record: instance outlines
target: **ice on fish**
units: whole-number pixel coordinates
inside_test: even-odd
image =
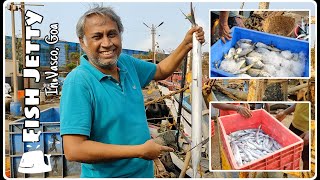
[[[289,60],[293,58],[293,55],[290,51],[286,50],[285,51],[281,51],[281,54],[284,58]]]
[[[244,63],[245,65],[245,60],[243,60],[239,62],[236,61],[232,59],[230,60],[231,59],[226,59],[222,61],[220,65],[220,66],[219,70],[220,69],[227,72],[233,73],[237,71],[241,68]]]
[[[238,74],[237,77],[248,78],[252,77],[251,76],[247,74]]]
[[[246,57],[246,61],[247,65],[252,65],[250,64],[256,63],[251,67],[254,68],[260,69],[265,65],[261,62],[261,58],[257,57]]]
[[[288,50],[280,50],[273,46],[258,42],[253,43],[250,39],[241,39],[236,42],[236,46],[231,48],[226,55],[219,68],[224,71],[231,73],[239,77],[249,78],[250,77],[302,77],[304,73],[305,69],[305,65],[307,60],[306,55],[302,51],[299,53],[294,53]],[[245,64],[242,63],[245,58]],[[251,64],[256,63],[253,65]]]

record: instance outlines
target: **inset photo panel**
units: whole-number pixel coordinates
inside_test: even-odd
[[[214,172],[223,170],[228,171],[274,171],[278,172],[289,171],[309,171],[311,167],[311,155],[315,154],[314,147],[315,130],[314,125],[315,121],[311,119],[310,102],[291,102],[287,101],[279,102],[260,102],[251,103],[245,102],[210,102],[210,130],[211,136],[209,142],[211,147],[209,153],[210,171]]]
[[[309,26],[310,22],[310,10],[305,10],[293,11],[263,10],[210,10],[210,24],[211,28],[210,39],[210,78],[226,78],[230,79],[234,78],[251,79],[305,79],[310,78],[310,39],[309,32],[311,31]]]

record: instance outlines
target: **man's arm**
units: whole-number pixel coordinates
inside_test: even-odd
[[[292,113],[293,112],[294,112],[296,105],[296,104],[293,105],[283,111],[279,112],[276,116],[276,120],[277,119],[281,122],[287,115]]]
[[[157,65],[157,69],[154,78],[154,80],[161,80],[165,79],[173,73],[177,68],[180,64],[183,59],[192,48],[192,36],[195,31],[197,39],[201,44],[204,43],[204,32],[202,28],[198,26],[190,29],[187,33],[184,39],[180,45],[175,49],[173,53],[172,53],[166,58],[158,64]]]
[[[228,40],[231,40],[232,36],[230,34],[230,29],[228,25],[228,23],[229,11],[220,11],[219,22],[220,22],[219,25],[219,33],[220,37],[224,44],[226,42],[226,38]]]
[[[152,140],[149,140],[143,144],[139,145],[118,145],[106,144],[89,140],[88,140],[86,136],[78,135],[63,135],[63,142],[64,152],[67,160],[71,161],[75,161],[85,163],[94,163],[110,161],[122,159],[133,158],[141,158],[150,160],[154,159],[158,157],[162,151],[175,151],[171,148],[166,146],[162,146],[156,143]]]
[[[212,106],[215,108],[222,110],[231,110],[236,111],[241,115],[246,118],[248,118],[252,116],[252,115],[249,109],[244,107],[240,105],[237,106],[232,104],[220,103],[212,103]]]
[[[270,112],[270,107],[269,103],[265,103],[265,110],[268,112]]]

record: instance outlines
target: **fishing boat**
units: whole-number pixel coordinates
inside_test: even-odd
[[[171,158],[173,162],[179,169],[183,169],[184,163],[184,157],[180,155],[185,155],[186,150],[188,152],[187,145],[190,145],[192,137],[191,136],[192,132],[191,109],[190,93],[185,93],[182,100],[182,104],[181,115],[178,114],[179,110],[179,103],[180,101],[178,93],[170,98],[164,100],[166,105],[170,109],[170,113],[176,123],[178,120],[179,115],[180,117],[180,125],[181,131],[178,144],[179,143],[182,149],[180,153],[170,153]],[[205,144],[201,146],[201,151],[200,166],[201,172],[195,177],[200,177],[204,175],[209,169],[209,161],[208,157],[209,147],[209,143],[205,143]],[[204,109],[201,121],[203,135],[202,140],[205,141],[209,136],[209,111],[203,99],[203,109]],[[162,95],[167,95],[173,92],[168,89],[170,88],[158,84],[158,88]],[[189,177],[193,177],[193,169],[189,168],[186,173]]]

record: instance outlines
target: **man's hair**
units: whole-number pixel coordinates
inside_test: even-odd
[[[84,36],[84,28],[86,20],[86,18],[93,14],[100,15],[105,17],[109,17],[112,21],[116,22],[120,33],[122,33],[124,30],[121,20],[121,18],[115,13],[111,7],[101,7],[97,6],[99,7],[95,7],[89,10],[82,15],[78,21],[77,25],[76,26],[76,31],[78,38],[83,38]]]

